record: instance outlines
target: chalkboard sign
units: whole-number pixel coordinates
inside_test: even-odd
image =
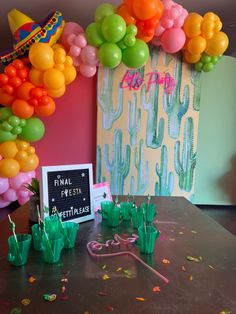
[[[57,209],[63,221],[68,221],[81,222],[94,219],[93,201],[92,194],[93,185],[92,166],[91,164],[83,164],[79,165],[53,166],[42,167],[41,170],[42,177],[41,184],[41,189],[40,193],[41,197],[41,209],[44,213],[44,216],[52,215],[55,211]]]

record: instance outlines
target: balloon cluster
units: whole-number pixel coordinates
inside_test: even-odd
[[[213,64],[217,62],[219,57],[224,53],[228,46],[229,41],[228,37],[225,33],[221,31],[222,25],[219,17],[215,14],[211,12],[207,12],[203,17],[197,13],[190,13],[186,19],[183,28],[185,32],[187,38],[186,43],[184,49],[184,60],[189,63],[194,64],[199,63],[195,66],[197,70],[210,71],[214,66],[203,66],[207,63],[202,61],[205,59],[206,55],[203,55],[204,51],[208,56],[217,57],[209,63]],[[200,60],[202,56],[203,56],[203,60]]]
[[[11,178],[6,178],[0,177],[0,208],[6,207],[7,206],[12,202],[18,200],[19,204],[22,205],[29,200],[29,198],[32,194],[25,186],[26,184],[30,184],[31,180],[35,177],[35,171],[31,171],[27,172],[19,172],[15,177]]]
[[[66,23],[60,38],[60,43],[67,49],[68,53],[72,58],[73,64],[79,73],[86,77],[91,77],[95,75],[97,71],[98,59],[97,53],[98,49],[88,44],[85,36],[83,28],[78,24],[73,22]]]
[[[152,45],[160,45],[165,52],[170,53],[175,53],[181,50],[185,43],[186,37],[182,27],[186,18],[187,18],[188,14],[187,10],[180,5],[171,0],[163,0],[164,12],[162,16],[158,25],[155,30],[155,34],[152,40]]]
[[[127,25],[134,24],[138,30],[137,37],[145,42],[149,42],[153,38],[157,24],[162,16],[164,8],[163,3],[159,0],[124,0],[122,4],[118,8],[116,13],[122,16],[125,21]]]
[[[137,30],[136,26],[132,25],[126,28],[126,22],[120,15],[115,13],[115,7],[111,4],[105,4],[100,5],[96,10],[95,15],[95,22],[88,25],[85,32],[87,41],[90,45],[98,48],[98,58],[101,64],[109,68],[115,68],[122,62],[127,66],[133,68],[138,68],[143,66],[147,62],[149,55],[149,49],[145,42],[136,38]]]

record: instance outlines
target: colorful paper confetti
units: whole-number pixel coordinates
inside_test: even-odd
[[[212,265],[208,265],[208,267],[214,270],[216,270]]]
[[[120,267],[115,270],[118,272],[122,270],[123,269]]]
[[[102,278],[103,280],[107,280],[111,278],[106,274],[104,274]]]
[[[122,272],[124,272],[124,276],[127,278],[133,278],[134,276],[132,272],[129,270],[127,269]]]
[[[136,300],[144,302],[146,299],[142,297],[136,297]]]
[[[62,277],[61,282],[68,283],[68,279],[67,278],[63,278]]]
[[[232,312],[226,311],[221,311],[220,314],[230,314]]]
[[[27,306],[31,303],[30,299],[29,299],[25,298],[27,299],[22,299],[21,302],[22,305]]]
[[[18,307],[17,308],[13,308],[10,313],[11,314],[21,314],[22,313],[22,309]]]
[[[181,269],[182,271],[186,271],[186,270],[185,266],[182,266]]]
[[[202,257],[200,256],[198,257],[186,256],[186,258],[188,261],[201,262],[202,261]]]
[[[197,234],[197,231],[193,230],[191,230],[191,233],[196,234]]]
[[[66,287],[64,286],[61,287],[61,292],[64,293],[66,289]]]
[[[109,304],[106,308],[106,311],[110,312],[114,311],[114,308],[110,305]]]
[[[102,266],[102,268],[103,270],[107,268],[107,265],[106,264]]]
[[[30,283],[34,283],[36,280],[37,279],[33,276],[30,276],[28,279],[29,284]]]
[[[193,280],[193,276],[191,276],[193,275],[189,276],[189,280],[192,281]]]
[[[56,300],[57,296],[56,294],[44,294],[43,297],[44,300],[47,301],[52,302]]]
[[[181,231],[180,230],[179,234],[182,235],[185,233]]]
[[[168,259],[164,258],[162,261],[163,264],[170,264],[170,261]]]
[[[169,238],[170,241],[175,241],[175,238]]]
[[[160,292],[161,290],[159,286],[154,286],[156,287],[153,287],[152,291],[155,292]]]

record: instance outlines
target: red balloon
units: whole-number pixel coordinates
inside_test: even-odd
[[[33,98],[39,99],[40,98],[43,96],[43,92],[41,88],[35,87],[37,88],[33,88],[30,92],[30,96]]]
[[[44,105],[42,105],[40,104],[39,106],[35,107],[35,111],[38,115],[43,116],[49,116],[53,114],[55,110],[56,105],[55,104],[54,100],[50,97],[48,96],[44,96],[49,98],[49,100],[48,104]]]
[[[2,86],[8,83],[9,78],[8,77],[6,74],[0,74],[0,86]]]
[[[20,70],[24,68],[24,64],[21,60],[17,59],[15,59],[12,63],[17,70]]]
[[[3,86],[3,89],[6,93],[11,95],[12,93],[13,95],[14,89],[11,85],[7,84]]]
[[[4,70],[4,72],[7,76],[8,74],[8,77],[12,77],[16,76],[16,68],[10,64],[11,65],[6,66]]]
[[[16,76],[11,78],[10,77],[9,84],[15,88],[19,87],[20,85],[21,87],[22,81],[18,76]]]

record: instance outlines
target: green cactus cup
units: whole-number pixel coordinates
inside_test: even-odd
[[[151,226],[142,226],[138,228],[138,234],[139,238],[138,241],[140,253],[145,254],[153,254],[154,252],[154,251],[156,240],[160,235],[160,233],[155,227]]]
[[[8,239],[8,260],[12,265],[17,266],[21,266],[26,264],[27,263],[30,247],[32,236],[29,234],[17,234],[15,239],[14,235],[10,236]],[[16,241],[17,238],[17,243]]]

